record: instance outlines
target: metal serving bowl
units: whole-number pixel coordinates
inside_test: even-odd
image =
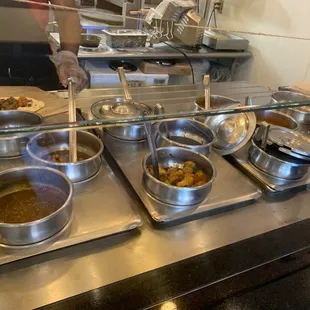
[[[94,35],[85,34],[81,34],[81,40],[80,45],[83,47],[91,48],[95,48],[99,46],[101,39],[101,37]]]
[[[307,174],[310,162],[305,161],[288,155],[281,152],[275,147],[267,145],[266,152],[258,146],[256,141],[253,138],[251,141],[252,145],[249,151],[249,158],[251,163],[259,169],[268,174],[282,179],[293,180],[301,179],[303,177]]]
[[[39,114],[31,112],[19,110],[9,110],[5,111],[0,111],[0,129],[13,128],[17,128],[27,126],[35,126],[39,125],[43,122],[43,118]],[[32,134],[19,134],[14,136],[10,135],[4,136],[0,136],[0,157],[13,157],[20,156],[23,152]]]
[[[91,108],[91,112],[94,117],[98,119],[115,119],[135,117],[143,115],[144,110],[147,114],[151,115],[153,111],[150,107],[142,103],[129,101],[121,97],[116,98],[104,99],[94,103]],[[127,125],[108,127],[103,129],[112,136],[116,138],[128,141],[138,141],[147,139],[145,134],[144,125],[136,124],[138,125]]]
[[[72,182],[78,182],[86,180],[90,178],[98,172],[101,165],[101,156],[103,149],[103,144],[99,138],[88,132],[84,131],[77,131],[77,150],[91,156],[88,159],[74,163],[56,163],[44,159],[48,154],[59,151],[65,150],[69,150],[69,132],[61,132],[45,133],[34,136],[29,142],[27,146],[27,150],[32,159],[38,164],[51,167],[63,172],[70,178]]]
[[[157,147],[171,146],[175,146],[187,148],[198,152],[203,154],[208,157],[210,154],[215,137],[212,131],[205,125],[199,122],[194,120],[179,119],[177,120],[162,122],[157,125],[157,134],[156,143]],[[167,137],[166,128],[166,124],[169,132],[169,138]]]
[[[290,116],[284,113],[278,111],[270,110],[263,110],[261,111],[256,111],[255,113],[257,121],[258,125],[259,124],[264,121],[271,125],[283,127],[295,130],[296,129],[298,128],[298,123]]]
[[[212,188],[212,183],[214,182],[216,175],[216,170],[212,163],[206,156],[188,149],[177,147],[166,147],[157,149],[159,164],[164,167],[177,166],[182,167],[186,161],[192,161],[209,176],[211,176],[210,180],[205,185],[191,188],[180,188],[166,184],[158,180],[151,175],[146,167],[152,165],[151,154],[146,155],[143,161],[143,182],[148,193],[157,199],[172,206],[178,207],[191,206],[200,203],[206,199]]]
[[[240,102],[228,97],[217,95],[211,95],[210,99],[210,103],[211,109],[221,109],[225,108],[229,106],[236,105],[240,104]],[[205,96],[201,96],[196,98],[196,102],[195,102],[199,107],[204,108],[205,106]]]
[[[285,91],[281,91],[273,93],[272,98],[272,102],[275,103],[286,103],[295,102],[310,101],[310,96],[305,95],[297,92]],[[298,123],[309,124],[310,124],[310,108],[308,105],[307,107],[289,108],[282,109],[280,110],[286,113],[295,119]]]
[[[72,203],[73,187],[71,181],[62,173],[54,169],[43,167],[33,166],[31,167],[20,167],[4,171],[0,173],[0,182],[1,186],[0,193],[0,197],[16,191],[19,185],[25,182],[30,183],[34,190],[40,185],[46,186],[46,188],[54,188],[63,193],[65,202],[54,212],[46,217],[35,221],[17,224],[0,223],[0,243],[8,245],[24,245],[39,242],[48,238],[54,235],[62,229],[69,222],[72,212]]]

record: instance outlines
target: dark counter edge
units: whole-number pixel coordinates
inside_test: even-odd
[[[160,309],[164,302],[169,300],[178,305],[177,309],[199,309],[214,306],[225,299],[234,295],[254,288],[299,270],[310,265],[310,218],[297,223],[229,245],[141,274],[83,293],[40,308],[45,309],[143,309],[147,308]]]

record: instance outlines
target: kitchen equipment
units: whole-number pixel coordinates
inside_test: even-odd
[[[159,60],[153,59],[155,60],[145,60],[138,62],[138,66],[143,73],[148,74],[168,74],[169,76],[173,75],[174,76],[187,76],[191,74],[191,69],[190,65],[186,62],[179,60],[178,61],[170,59],[168,60]]]
[[[127,73],[133,72],[137,71],[137,66],[131,62],[127,61],[119,60],[113,60],[109,62],[109,66],[113,71],[117,71],[119,67],[123,67],[126,74]]]
[[[31,112],[19,110],[7,110],[5,111],[0,111],[0,128],[15,128],[27,126],[36,126],[42,124],[43,118],[39,114]],[[0,138],[0,157],[11,157],[20,156],[24,151],[27,143],[32,135],[33,134],[21,134],[23,133],[13,136],[12,135],[4,136],[2,135]]]
[[[286,154],[289,153],[289,155],[306,160],[310,161],[310,138],[309,138],[301,133],[297,132],[284,128],[272,128],[269,133],[268,140],[272,143],[278,146],[280,151],[284,151]]]
[[[244,175],[220,156],[213,151],[209,157],[217,172],[215,181],[212,185],[212,189],[208,198],[202,203],[186,208],[174,208],[169,205],[154,198],[146,191],[141,180],[141,175],[143,175],[143,168],[141,163],[149,151],[147,142],[135,143],[128,143],[119,139],[116,139],[107,134],[104,135],[105,146],[111,154],[119,167],[143,203],[150,217],[156,225],[175,225],[205,217],[207,217],[240,207],[245,207],[261,195],[261,191]]]
[[[209,110],[211,107],[210,86],[210,76],[208,75],[204,75],[204,79],[203,82],[205,89],[205,98],[204,96],[205,102],[204,109]]]
[[[145,23],[148,28],[153,29],[153,35],[151,39],[151,43],[155,43],[173,40],[173,39],[181,41],[185,45],[193,46],[202,44],[203,34],[203,28],[205,24],[205,20],[195,11],[198,2],[189,0],[189,1],[178,0],[174,1],[164,0],[155,8],[151,8],[145,18]]]
[[[153,139],[152,132],[152,125],[149,123],[144,123],[145,130],[149,146],[151,153],[151,159],[154,172],[154,177],[158,180],[160,179],[159,170],[158,159],[156,147],[155,143]]]
[[[152,109],[146,105],[142,103],[129,103],[126,99],[119,97],[115,98],[105,99],[95,102],[91,107],[91,112],[94,117],[98,119],[109,119],[134,117],[143,115],[142,114],[145,110],[148,114],[152,114]],[[144,126],[139,124],[140,125],[127,125],[108,127],[104,128],[104,130],[114,137],[125,140],[131,141],[135,141],[144,140],[146,137],[145,133]]]
[[[276,103],[283,103],[284,105],[284,111],[289,115],[295,119],[298,123],[306,124],[310,124],[310,107],[308,106],[293,108],[285,108],[285,103],[298,102],[304,102],[302,101],[310,102],[310,96],[305,95],[297,92],[289,91],[277,91],[279,92],[274,92],[272,95],[272,101]]]
[[[106,37],[106,43],[109,47],[114,48],[130,48],[145,47],[148,34],[145,32],[141,30],[127,29],[111,29],[107,30],[102,30]]]
[[[247,49],[249,45],[249,41],[232,33],[225,31],[213,29],[206,29],[204,32],[203,40],[203,44],[212,48],[216,50],[243,50],[241,51],[247,50]]]
[[[233,153],[244,146],[251,138],[255,130],[256,126],[256,119],[255,114],[251,112],[246,113],[230,114],[222,115],[224,114],[205,118],[205,124],[215,133],[216,140],[213,145],[213,149],[220,155],[227,155]]]
[[[101,39],[99,36],[87,34],[81,34],[81,39],[80,46],[88,48],[97,48],[99,46]]]
[[[289,129],[296,130],[298,127],[298,123],[290,116],[284,113],[278,111],[272,110],[263,110],[259,111],[255,112],[258,126],[263,120],[271,125],[284,127]]]
[[[210,108],[213,109],[221,109],[226,108],[229,106],[236,105],[240,105],[240,102],[230,98],[218,95],[211,95],[210,100]],[[201,96],[196,98],[196,102],[195,102],[199,107],[204,109],[205,107],[205,96]]]
[[[154,112],[155,115],[163,115],[165,114],[165,110],[163,106],[159,103],[155,105]],[[168,137],[166,138],[170,139],[170,135],[169,131],[168,124],[167,122],[164,122],[164,127],[165,133],[164,131],[165,137]]]
[[[169,121],[165,121],[157,124],[157,134],[156,143],[158,147],[171,146],[176,146],[190,149],[197,152],[209,157],[215,137],[213,133],[206,125],[194,120],[179,119],[177,120]],[[168,125],[169,131],[169,138],[167,137],[166,132],[165,125]]]
[[[21,184],[26,184],[36,191],[39,199],[40,194],[45,195],[50,191],[61,193],[64,197],[64,201],[62,205],[59,205],[58,209],[51,214],[41,219],[32,222],[9,224],[0,222],[0,243],[8,245],[24,245],[39,242],[54,235],[64,227],[68,222],[72,213],[72,203],[73,187],[71,181],[62,173],[54,169],[43,167],[31,166],[33,167],[20,167],[2,171],[0,174],[0,181],[1,185],[0,196],[2,196],[21,190]],[[43,187],[46,192],[41,193]]]
[[[53,251],[112,235],[116,235],[121,233],[126,236],[126,233],[131,232],[141,225],[141,218],[134,205],[133,201],[128,193],[120,190],[121,184],[117,168],[115,174],[104,158],[102,158],[102,164],[100,169],[98,175],[87,182],[83,182],[74,184],[74,214],[64,228],[51,237],[40,242],[33,244],[21,246],[11,246],[0,244],[0,265],[1,265]],[[22,168],[25,164],[25,157],[14,158],[4,159],[0,161],[0,172],[15,167]],[[44,118],[50,123],[58,123],[64,121],[68,118],[68,114],[57,114]],[[139,166],[142,169],[140,161]]]
[[[254,138],[251,143],[253,143],[249,151],[249,158],[252,164],[259,169],[264,172],[272,176],[283,179],[290,180],[297,180],[303,178],[307,174],[310,163],[300,159],[290,156],[279,151],[278,148],[271,145],[267,145],[265,150],[262,149]]]
[[[251,179],[259,185],[267,196],[273,199],[282,199],[285,193],[291,193],[297,192],[301,190],[307,190],[307,185],[310,184],[310,174],[309,169],[306,176],[300,179],[296,180],[280,179],[282,178],[275,177],[261,170],[251,163],[249,156],[249,151],[252,144],[250,140],[244,147],[236,152],[229,156],[229,161],[231,162],[243,171],[247,177]]]
[[[116,71],[112,70],[107,62],[103,61],[90,60],[86,60],[84,67],[85,71],[88,72],[89,76],[90,88],[105,88],[120,87],[119,77]],[[138,68],[135,72],[126,72],[126,77],[129,87],[157,86],[168,85],[169,78],[169,74],[145,74]]]
[[[69,111],[69,122],[71,123],[75,123],[76,121],[76,108],[75,93],[76,89],[75,88],[76,85],[72,78],[69,78],[68,81]],[[69,133],[69,162],[74,164],[77,160],[77,137],[76,130],[70,130]]]
[[[132,97],[129,90],[128,85],[125,74],[124,69],[123,67],[119,67],[118,70],[118,72],[119,78],[123,88],[125,98],[128,102],[133,104],[134,103],[132,99]]]
[[[99,119],[106,118],[111,118],[109,119],[118,118],[135,117],[145,115],[143,113],[152,114],[152,109],[144,104],[137,102],[133,102],[126,80],[123,68],[119,68],[118,72],[123,88],[125,96],[125,99],[121,98],[105,99],[100,101],[93,104],[91,108],[91,112],[93,116]],[[146,137],[145,131],[143,125],[138,124],[138,125],[119,126],[109,127],[105,129],[108,133],[117,138],[131,141],[135,141],[144,140]]]
[[[74,162],[76,163],[60,163],[47,160],[47,156],[52,153],[64,151],[69,151],[69,133],[64,131],[58,131],[60,132],[42,133],[35,136],[30,140],[27,146],[27,151],[32,159],[38,164],[54,168],[66,174],[70,178],[72,182],[79,182],[90,179],[93,176],[98,172],[101,165],[101,154],[103,150],[103,145],[100,139],[88,132],[84,131],[77,131],[77,153],[81,152],[81,153],[86,154],[89,158],[85,160]]]
[[[212,188],[212,184],[214,181],[216,176],[216,172],[215,168],[209,159],[203,155],[188,149],[176,147],[166,147],[157,149],[159,163],[162,167],[177,166],[182,167],[186,161],[192,161],[196,163],[199,168],[205,172],[210,179],[205,185],[197,187],[187,188],[180,188],[166,184],[158,180],[151,175],[146,167],[152,165],[151,154],[146,155],[143,161],[143,183],[148,193],[157,199],[171,205],[171,207],[188,207],[200,203],[206,199]]]

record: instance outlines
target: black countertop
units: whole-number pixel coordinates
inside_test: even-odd
[[[219,309],[306,309],[310,299],[306,293],[310,283],[309,279],[310,269],[300,270],[310,265],[310,219],[309,219],[257,236],[160,268],[66,299],[44,307],[42,309],[144,309],[204,309],[208,308]],[[299,300],[298,308],[290,308],[294,298],[299,299],[299,293],[305,303]],[[290,281],[295,281],[296,290],[290,289]],[[300,293],[297,286],[302,286],[304,291]],[[266,285],[264,285],[273,281],[277,281]],[[283,287],[279,288],[277,283]]]

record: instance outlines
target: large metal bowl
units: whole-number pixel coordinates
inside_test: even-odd
[[[272,98],[272,102],[275,103],[288,103],[295,102],[310,101],[310,96],[305,95],[297,92],[285,91],[281,91],[273,93]],[[285,108],[280,110],[286,113],[292,117],[299,123],[306,124],[310,124],[310,108],[308,105],[307,107],[289,108]]]
[[[157,134],[156,143],[157,147],[174,146],[182,147],[190,149],[203,154],[208,157],[210,154],[215,137],[213,132],[206,125],[194,120],[179,119],[177,120],[162,122],[157,125]],[[169,132],[169,138],[167,137],[166,130],[166,125]]]
[[[135,117],[143,115],[143,111],[150,115],[153,111],[150,107],[140,102],[135,102],[129,101],[121,97],[105,99],[95,102],[91,107],[91,115],[97,119],[114,119]],[[112,136],[116,138],[128,141],[138,141],[146,139],[146,135],[143,124],[136,124],[132,125],[125,125],[109,127],[103,129]],[[135,111],[130,111],[131,106]]]
[[[249,158],[252,164],[264,172],[275,177],[288,180],[296,180],[300,179],[306,175],[310,166],[310,162],[305,161],[288,155],[281,152],[274,147],[267,145],[266,151],[262,149],[258,146],[256,141],[253,138],[251,141],[252,145],[249,151]]]
[[[159,164],[163,166],[163,167],[178,166],[182,167],[186,161],[192,161],[209,176],[211,176],[210,180],[205,185],[197,187],[187,188],[180,188],[166,184],[158,180],[151,175],[146,167],[152,165],[151,154],[146,155],[143,161],[143,183],[148,193],[157,199],[174,207],[182,207],[195,205],[200,203],[206,199],[212,188],[212,183],[214,182],[216,175],[216,170],[212,163],[206,156],[188,149],[177,147],[166,147],[157,149]]]
[[[0,129],[13,128],[17,128],[27,126],[35,126],[39,125],[43,122],[43,118],[39,114],[31,112],[19,110],[9,110],[5,111],[0,111]],[[24,151],[27,143],[32,135],[30,134],[19,134],[12,136],[13,135],[3,136],[0,137],[0,157],[13,157],[20,156]]]
[[[43,167],[34,166],[30,167],[20,167],[4,171],[0,173],[0,182],[1,186],[0,191],[0,197],[16,191],[18,188],[19,184],[26,182],[30,183],[34,191],[39,184],[47,187],[45,188],[54,188],[62,192],[65,196],[65,202],[53,213],[48,216],[36,221],[17,224],[0,223],[0,243],[8,245],[25,245],[39,242],[48,238],[54,235],[62,229],[68,222],[72,214],[72,203],[73,187],[71,181],[62,173],[54,169]]]
[[[48,154],[59,151],[69,149],[69,131],[63,132],[44,133],[34,136],[29,142],[27,146],[27,150],[31,158],[34,159],[37,164],[51,167],[63,172],[70,178],[72,182],[80,182],[88,179],[95,175],[98,172],[101,165],[101,156],[103,149],[103,144],[99,138],[88,132],[84,131],[77,131],[77,150],[90,156],[88,159],[74,163],[56,163],[44,159]]]
[[[210,105],[211,109],[223,109],[233,105],[240,105],[240,102],[231,98],[223,96],[217,95],[211,95],[210,98]],[[200,96],[202,97],[197,97],[195,103],[200,107],[204,109],[205,105],[205,96]]]
[[[289,129],[296,130],[298,127],[298,123],[290,116],[284,113],[278,111],[270,110],[260,110],[262,111],[257,111],[255,112],[257,123],[259,124],[264,121],[271,125],[276,126],[284,127]]]

